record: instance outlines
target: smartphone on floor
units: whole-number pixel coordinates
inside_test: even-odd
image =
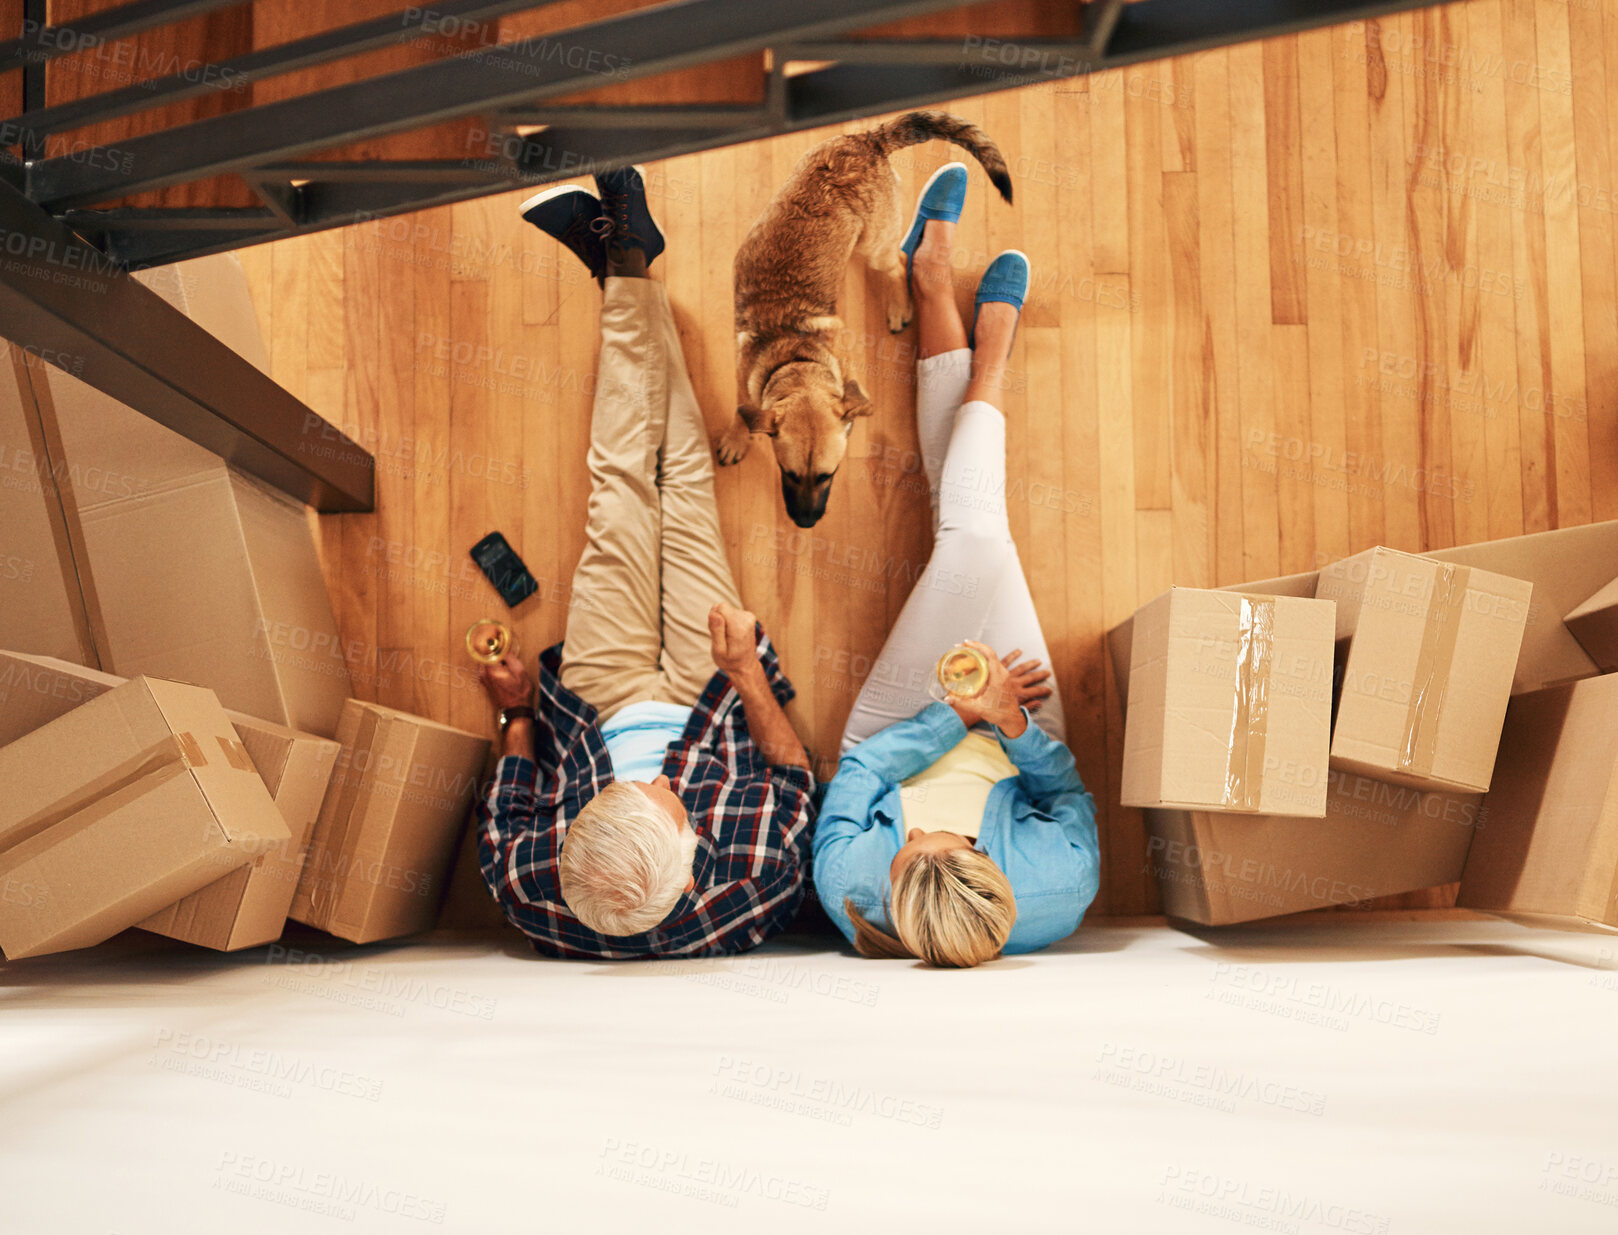
[[[474,545],[470,552],[474,561],[508,606],[513,608],[538,591],[538,584],[521,559],[500,532],[494,530]]]

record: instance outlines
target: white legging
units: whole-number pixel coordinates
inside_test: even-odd
[[[842,738],[843,753],[894,722],[913,716],[934,700],[931,688],[936,661],[949,647],[963,639],[978,639],[1003,654],[1017,648],[1050,666],[1050,657],[1009,526],[1006,509],[1005,421],[1000,411],[984,400],[962,404],[970,379],[972,351],[962,349],[919,360],[917,404],[919,442],[931,496],[935,542],[929,562],[906,602],[855,702]],[[1053,677],[1053,693],[1032,717],[1054,739],[1065,742],[1065,720]]]

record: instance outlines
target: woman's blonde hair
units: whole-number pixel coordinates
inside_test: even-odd
[[[986,854],[971,848],[919,853],[910,858],[892,885],[890,916],[897,931],[897,938],[866,920],[847,898],[844,905],[855,929],[854,947],[860,955],[875,959],[917,958],[934,967],[972,967],[999,957],[1018,916],[1013,891],[1004,873]]]
[[[689,825],[676,828],[668,813],[633,783],[619,781],[607,786],[582,808],[567,828],[559,860],[559,880],[564,901],[585,926],[608,937],[639,934],[660,924],[678,902],[692,876],[697,837]]]

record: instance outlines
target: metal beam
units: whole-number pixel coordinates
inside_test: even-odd
[[[957,37],[945,39],[899,39],[835,40],[791,43],[777,48],[775,53],[786,61],[825,62],[874,65],[952,65],[984,63],[1000,66],[984,49],[982,37]],[[1039,38],[1006,40],[1006,46],[1017,56],[1039,57],[1046,61],[1067,57],[1092,58],[1089,44],[1077,38]]]
[[[496,113],[491,117],[496,123],[517,126],[566,126],[576,128],[662,128],[679,129],[702,128],[717,129],[755,127],[770,120],[768,108],[762,104],[558,105],[535,104],[510,108]]]
[[[1122,6],[1110,38],[1103,68],[1187,54],[1229,44],[1285,35],[1356,20],[1366,20],[1406,10],[1432,6],[1437,0],[1241,0],[1237,3],[1212,3],[1207,0],[1143,0]]]
[[[515,11],[542,8],[559,0],[443,0],[429,8],[414,8],[367,21],[354,23],[164,77],[154,78],[11,118],[23,131],[42,135],[94,124],[147,109],[200,96],[240,89],[251,83],[406,41],[425,32],[453,31],[469,23],[488,21]]]
[[[22,73],[22,109],[24,114],[36,112],[44,107],[46,98],[45,63],[44,58],[30,57],[25,64]],[[24,160],[38,159],[44,156],[43,142],[36,136],[21,128],[10,128],[0,125],[0,142],[9,145],[16,141],[21,147],[21,155]],[[24,0],[23,11],[26,29],[41,29],[49,22],[47,0]]]
[[[31,21],[21,37],[0,43],[0,72],[11,70],[31,62],[40,63],[60,56],[84,51],[153,27],[240,4],[246,0],[138,0],[130,3],[81,18],[70,25],[50,26]]]
[[[245,174],[286,183],[302,179],[298,221],[251,232],[208,234],[195,230],[167,235],[105,232],[111,252],[136,264],[157,264],[539,184],[625,163],[652,161],[783,133],[1153,59],[1223,42],[1424,7],[1423,0],[1295,0],[1251,0],[1241,12],[1282,25],[1257,27],[1235,21],[1228,10],[1216,21],[1197,0],[1099,0],[1086,6],[1083,31],[1077,40],[1013,42],[1008,66],[1006,44],[987,39],[953,41],[955,60],[936,54],[937,41],[923,41],[922,64],[841,64],[787,77],[782,55],[774,55],[765,106],[736,111],[737,127],[708,127],[706,111],[722,109],[580,108],[539,104],[512,113],[554,118],[552,127],[526,136],[494,133],[498,157],[469,161],[332,163],[315,161],[267,164]],[[675,124],[681,114],[703,122]]]
[[[222,342],[116,267],[112,261],[7,186],[0,188],[0,322],[8,339],[42,355],[65,355],[81,362],[80,379],[221,456],[226,462],[323,511],[369,511],[374,502],[374,461],[369,454]]]
[[[955,7],[960,0],[800,0],[789,5],[760,4],[757,0],[678,0],[504,47],[484,49],[314,93],[216,116],[121,143],[122,164],[102,169],[81,156],[48,159],[28,167],[29,197],[51,209],[90,205],[114,197],[233,172],[372,137],[419,128],[458,117],[763,50],[776,42],[814,38],[848,29]]]

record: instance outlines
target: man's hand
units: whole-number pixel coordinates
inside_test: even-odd
[[[708,619],[715,665],[728,676],[740,699],[752,740],[768,765],[810,767],[807,753],[774,696],[758,656],[755,614],[720,601],[712,607]]]
[[[708,617],[713,657],[716,667],[727,674],[734,683],[762,674],[762,667],[757,656],[756,619],[755,614],[720,601],[713,606]]]
[[[496,709],[533,705],[535,689],[534,682],[520,659],[513,655],[507,655],[495,664],[481,667],[478,676]]]
[[[1053,692],[1045,683],[1050,676],[1038,660],[1016,663],[1022,649],[1016,649],[1002,658],[984,643],[966,640],[967,645],[984,654],[988,662],[988,679],[983,690],[971,698],[951,700],[950,705],[968,728],[982,720],[994,725],[1009,737],[1018,737],[1026,730],[1026,722],[1021,710],[1024,705],[1035,710]]]

